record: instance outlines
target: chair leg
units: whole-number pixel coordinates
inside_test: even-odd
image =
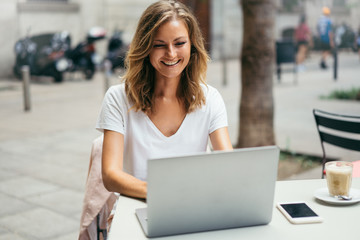
[[[297,65],[295,61],[294,68],[294,84],[296,85],[298,81],[298,76]]]
[[[326,155],[324,145],[322,141],[321,140],[321,145],[323,153],[322,166],[322,179],[324,179],[324,175],[326,160]],[[318,130],[319,132],[319,129]]]
[[[280,64],[277,64],[277,77],[279,84],[281,81],[281,68]]]
[[[100,224],[100,218],[99,213],[96,218],[97,218],[97,239],[100,240],[100,231],[101,233]]]
[[[100,226],[100,215],[98,214],[96,218],[97,218],[97,239],[100,240],[100,233],[102,234],[103,240],[106,240],[107,238],[107,230],[105,229],[101,229]]]

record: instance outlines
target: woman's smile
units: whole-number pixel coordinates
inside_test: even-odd
[[[176,61],[166,61],[168,62],[162,61],[166,66],[173,66],[180,62],[181,60],[180,59]]]

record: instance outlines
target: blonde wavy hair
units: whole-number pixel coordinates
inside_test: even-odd
[[[154,109],[154,98],[155,68],[150,64],[149,55],[153,45],[153,40],[157,30],[162,24],[174,19],[183,21],[187,28],[191,44],[191,56],[188,64],[182,73],[180,83],[180,89],[178,98],[182,100],[184,104],[186,113],[191,112],[205,104],[205,97],[200,84],[206,84],[206,76],[207,64],[209,57],[204,46],[204,41],[197,20],[188,8],[183,4],[176,1],[163,0],[154,3],[145,10],[140,19],[125,61],[126,71],[124,78],[125,82],[125,90],[128,98],[133,104],[132,108],[136,111],[140,110],[146,113],[151,113]]]

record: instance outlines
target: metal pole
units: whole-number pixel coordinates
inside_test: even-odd
[[[31,110],[30,92],[30,69],[28,65],[23,65],[21,69],[22,75],[23,85],[24,103],[24,110],[27,111]]]
[[[223,56],[222,61],[222,69],[223,77],[222,75],[223,81],[223,86],[227,86],[227,67],[226,58],[227,57]]]
[[[105,78],[104,87],[105,93],[106,93],[110,86],[110,78],[112,74],[111,71],[112,65],[111,61],[107,59],[108,60],[105,60],[104,64]]]
[[[337,72],[338,64],[337,47],[335,43],[335,45],[333,54],[334,60],[334,75],[333,75],[335,82],[337,79]]]
[[[225,22],[225,8],[224,4],[225,4],[222,0],[221,4],[222,10],[221,8],[222,16],[222,34],[221,38],[222,40],[221,47],[222,45],[221,51],[222,51],[221,55],[222,59],[222,71],[223,77],[222,75],[223,80],[222,84],[224,85],[222,86],[227,86],[227,65],[226,46],[226,39]]]

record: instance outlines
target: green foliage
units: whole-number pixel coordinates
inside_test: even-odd
[[[307,169],[311,168],[320,164],[322,160],[322,158],[317,156],[313,156],[304,154],[294,153],[296,152],[281,151],[280,154],[280,158],[279,156],[280,161],[288,161],[297,162],[300,166],[301,164],[302,168]]]
[[[342,90],[336,90],[332,91],[329,95],[319,97],[322,99],[332,99],[351,100],[356,100],[360,101],[360,88],[353,87],[349,90],[345,90],[341,89]]]

